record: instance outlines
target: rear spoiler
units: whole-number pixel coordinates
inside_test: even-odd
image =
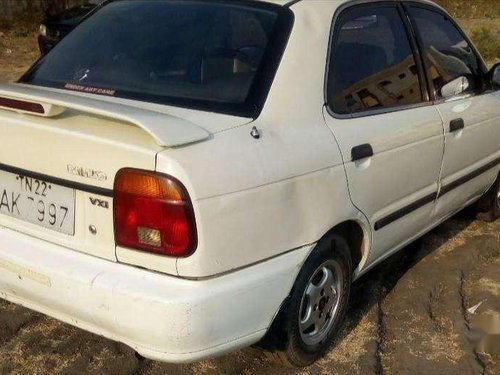
[[[0,85],[0,108],[20,113],[45,117],[56,117],[61,114],[67,109],[71,109],[91,114],[97,115],[130,123],[142,129],[150,135],[159,146],[168,147],[179,146],[204,140],[210,137],[210,133],[201,127],[181,118],[166,114],[117,103],[85,97],[68,92],[64,93],[27,85],[15,84]]]

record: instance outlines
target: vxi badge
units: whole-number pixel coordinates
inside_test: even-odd
[[[96,198],[90,197],[90,201],[93,206],[99,207],[107,209],[109,209],[109,202],[107,201]]]

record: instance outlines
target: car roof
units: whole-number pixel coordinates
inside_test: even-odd
[[[254,1],[270,3],[283,6],[289,5],[293,5],[293,3],[302,2],[309,1],[307,2],[312,2],[312,0],[254,0]],[[412,1],[424,3],[440,7],[432,0],[414,0]],[[336,2],[339,6],[345,3],[354,2],[356,2],[353,0],[332,0],[332,2]],[[379,1],[384,1],[382,0],[378,0]],[[373,0],[373,1],[377,1],[377,0]]]
[[[294,0],[254,0],[257,1],[262,2],[273,3],[279,5],[286,5],[286,4],[291,2]]]
[[[284,6],[298,2],[304,2],[306,1],[311,2],[311,0],[256,0],[254,1],[262,2],[271,3]],[[339,4],[346,3],[351,1],[353,0],[335,0],[333,1]]]
[[[294,0],[256,0],[254,1],[261,2],[270,3],[283,6],[287,5],[287,4],[292,2]]]
[[[268,3],[283,6],[292,6],[295,4],[302,4],[307,2],[309,6],[313,4],[313,0],[253,0],[262,3]],[[359,3],[382,2],[385,0],[329,0],[332,5],[340,7],[346,4],[350,3],[354,4]],[[401,1],[405,2],[408,1],[425,4],[432,6],[439,9],[450,16],[449,12],[445,8],[438,4],[437,4],[435,0],[387,0],[390,1]]]

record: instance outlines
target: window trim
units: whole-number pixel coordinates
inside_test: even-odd
[[[487,90],[485,77],[488,72],[487,66],[482,56],[475,45],[462,28],[451,15],[450,13],[440,6],[413,0],[408,1],[404,0],[402,2],[402,6],[411,24],[414,31],[414,36],[424,64],[427,83],[429,87],[430,98],[434,104],[440,104],[451,101],[466,98],[483,95]],[[466,92],[451,98],[439,98],[432,82],[427,72],[427,64],[423,55],[422,50],[423,43],[417,31],[416,23],[410,12],[411,7],[423,9],[436,13],[448,19],[463,38],[469,45],[476,58],[479,68],[481,71],[480,86],[477,90]]]
[[[416,42],[413,29],[409,27],[412,24],[404,17],[401,0],[357,0],[341,5],[334,14],[330,30],[330,34],[328,46],[324,84],[324,106],[329,114],[336,119],[348,119],[361,118],[376,115],[391,113],[434,105],[430,98],[427,83],[427,77],[423,63],[423,58]],[[345,11],[358,7],[395,7],[402,22],[418,69],[419,84],[421,89],[422,97],[422,102],[418,103],[363,111],[346,114],[342,114],[336,113],[330,105],[328,99],[328,85],[330,73],[330,65],[333,53],[333,47],[338,35],[337,28],[340,17]]]
[[[402,3],[399,3],[398,7],[399,11],[407,32],[410,38],[410,43],[412,48],[414,52],[414,56],[417,66],[419,72],[419,76],[420,84],[422,88],[422,97],[424,102],[431,102],[431,88],[427,73],[425,67],[425,63],[423,54],[416,38],[416,31]]]

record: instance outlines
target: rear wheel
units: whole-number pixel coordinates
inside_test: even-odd
[[[309,365],[318,359],[328,348],[342,324],[348,302],[352,278],[352,270],[350,254],[347,243],[341,237],[334,235],[320,243],[307,260],[299,274],[281,320],[281,332],[283,333],[284,347],[278,354],[281,360],[291,366],[301,367]]]
[[[500,217],[500,175],[493,187],[490,190],[485,196],[480,204],[482,209],[478,217],[485,221],[492,222]]]

